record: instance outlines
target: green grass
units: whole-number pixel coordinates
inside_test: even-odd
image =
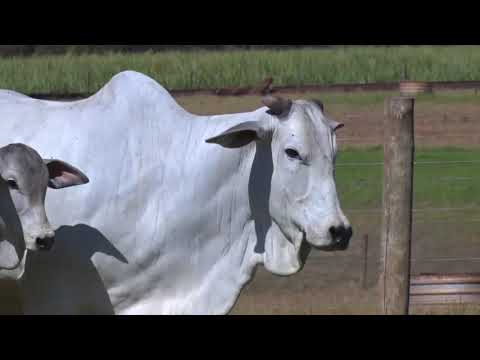
[[[414,208],[447,208],[480,207],[480,163],[476,164],[464,164],[416,165],[414,175]],[[381,208],[382,204],[383,178],[383,164],[367,166],[362,165],[354,166],[343,166],[354,163],[383,163],[383,150],[377,147],[364,150],[354,149],[346,149],[340,152],[337,162],[337,168],[336,172],[338,189],[342,202],[342,206],[346,209],[362,209]],[[419,149],[416,153],[416,162],[437,161],[480,161],[480,150],[469,150],[450,148],[442,148],[440,149]]]
[[[364,91],[362,92],[349,92],[345,93],[341,92],[325,92],[312,94],[322,100],[326,106],[339,105],[364,106],[383,105],[388,97],[399,96],[399,92],[391,91]],[[480,104],[480,92],[473,90],[443,90],[441,91],[437,91],[431,94],[420,94],[416,96],[416,104],[431,105],[452,105],[469,103],[467,104]],[[302,94],[299,94],[298,98],[302,98]]]
[[[0,87],[27,93],[38,92],[46,93],[93,92],[102,87],[113,75],[125,70],[136,70],[151,76],[169,89],[216,88],[257,84],[267,77],[273,76],[276,85],[290,85],[383,82],[403,80],[406,68],[409,79],[435,81],[480,80],[480,46],[411,46],[378,48],[365,46],[331,49],[225,51],[170,52],[135,54],[77,55],[71,54],[52,56],[36,56],[29,58],[0,58]]]

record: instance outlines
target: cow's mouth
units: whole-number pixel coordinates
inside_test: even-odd
[[[329,252],[346,251],[349,247],[349,240],[346,241],[332,241],[330,244],[326,245],[316,245],[312,242],[308,242],[311,246],[313,249],[325,252]]]
[[[48,246],[42,245],[44,246],[38,246],[38,250],[42,252],[47,252],[51,250],[52,248],[52,246]]]
[[[49,251],[53,248],[54,242],[54,238],[45,238],[43,239],[37,239],[36,241],[36,245],[38,250],[43,252],[47,252]]]
[[[344,234],[338,239],[333,239],[332,243],[329,245],[325,246],[315,247],[319,250],[327,252],[345,251],[349,248],[350,242],[351,239],[353,235],[353,231],[351,228],[347,228],[346,230],[345,228]]]
[[[323,246],[312,246],[317,250],[325,252],[330,252],[345,251],[348,249],[348,245],[332,244],[333,245]]]
[[[52,247],[53,249],[53,244],[51,245],[40,245],[37,247],[39,251],[43,252],[47,252],[51,251]]]

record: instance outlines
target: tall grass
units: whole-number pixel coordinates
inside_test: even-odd
[[[224,51],[207,51],[185,52],[173,51],[157,53],[129,54],[79,55],[68,53],[64,55],[4,58],[0,58],[0,87],[27,93],[45,93],[94,92],[101,88],[113,75],[125,70],[135,70],[151,76],[168,89],[216,88],[238,86],[255,85],[270,76],[274,78],[276,85],[292,85],[383,82],[398,81],[404,79],[406,70],[407,78],[418,80],[439,81],[480,80],[480,46],[409,46],[380,48],[366,46],[331,49]]]

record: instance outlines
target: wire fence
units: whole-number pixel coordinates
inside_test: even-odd
[[[479,215],[480,213],[480,207],[465,207],[453,208],[455,207],[449,208],[436,208],[432,207],[430,208],[423,208],[415,209],[411,210],[415,213],[430,212],[454,212],[475,211],[479,211]],[[367,209],[344,209],[344,211],[351,213],[379,213],[383,210],[380,208],[369,208]]]
[[[442,125],[439,129],[424,131],[418,129],[415,138],[416,146],[433,147],[448,147],[453,146],[465,148],[480,148],[480,126],[475,122],[471,122],[466,124],[460,120],[452,120],[449,125]],[[383,146],[384,142],[383,135],[381,131],[383,124],[369,124],[367,128],[376,127],[374,135],[371,132],[355,130],[356,125],[346,125],[352,127],[352,132],[337,136],[337,141],[340,148],[357,147],[362,147]],[[462,132],[460,134],[454,132]]]
[[[432,212],[442,213],[447,212],[478,211],[480,216],[480,198],[476,199],[475,194],[480,193],[480,173],[470,173],[463,171],[456,173],[453,169],[442,173],[436,172],[431,174],[423,172],[417,169],[414,180],[415,186],[414,208],[413,212],[417,214]],[[367,171],[349,176],[349,172],[342,172],[341,176],[337,176],[337,183],[341,193],[350,193],[349,197],[354,196],[356,191],[368,190],[370,194],[378,192],[374,198],[362,199],[361,204],[369,206],[343,208],[349,214],[377,214],[381,212],[381,195],[383,184],[382,173],[379,171],[374,174]],[[464,167],[476,165],[480,166],[480,161],[420,161],[415,163],[416,166],[460,166]],[[337,167],[346,169],[353,168],[371,168],[383,166],[383,162],[354,162],[350,163],[339,163]],[[350,204],[355,205],[355,202]]]
[[[458,236],[458,246],[451,252],[436,256],[425,256],[425,249],[416,255],[412,254],[411,262],[412,266],[423,265],[428,268],[428,264],[445,264],[447,269],[449,264],[456,263],[457,268],[468,268],[470,264],[480,264],[480,229],[477,249],[472,241],[477,235],[474,225],[460,234],[455,234],[451,227],[452,223],[458,228],[462,228],[465,224],[480,224],[480,199],[470,198],[468,202],[471,206],[449,206],[448,202],[443,202],[442,206],[437,207],[433,206],[417,207],[413,209],[413,223],[414,229],[413,244],[416,240],[415,227],[423,227],[422,241],[427,243],[425,228],[431,225],[436,230],[436,234],[441,233],[444,228],[444,234],[440,234],[443,242],[449,236]],[[450,169],[445,171],[445,176],[440,177],[436,176],[427,180],[432,185],[437,184],[441,192],[444,184],[449,189],[460,182],[469,184],[470,189],[480,187],[479,175],[473,174],[465,174],[466,170],[457,176],[457,169],[474,168],[480,165],[480,160],[459,160],[420,160],[414,161],[414,166],[424,168],[438,167]],[[381,261],[381,253],[377,250],[368,249],[368,245],[361,238],[357,238],[353,251],[332,256],[322,256],[317,259],[321,261],[345,261],[376,267]],[[366,216],[379,219],[375,223],[380,223],[383,208],[376,206],[368,208],[345,208],[344,212],[351,217]],[[339,161],[335,166],[339,168],[369,168],[373,170],[384,166],[384,161]],[[462,256],[457,250],[463,251],[462,240],[468,240],[472,251],[472,256]],[[382,182],[369,181],[368,177],[363,176],[361,180],[362,186],[380,186],[378,191],[382,192]],[[378,247],[379,241],[379,235],[370,238]],[[439,241],[435,234],[428,242]],[[362,225],[365,227],[372,226],[372,221],[368,220],[368,225]],[[434,250],[438,254],[442,252],[442,248]],[[360,230],[368,230],[360,224]],[[381,179],[381,172],[377,174]],[[356,181],[351,179],[345,181]],[[438,216],[431,216],[438,213]],[[434,248],[434,244],[429,248]],[[457,255],[452,254],[457,251]]]
[[[434,166],[451,165],[480,165],[480,161],[472,160],[467,160],[463,161],[415,161],[414,164],[415,166],[436,165]],[[341,163],[336,164],[336,166],[341,167],[359,167],[363,166],[367,167],[372,166],[383,166],[385,162],[349,162]]]
[[[413,258],[410,260],[412,264],[419,263],[461,263],[476,262],[480,262],[480,258],[476,257],[468,257],[444,258],[441,257],[437,258]],[[340,261],[345,260],[352,261],[359,264],[363,263],[365,258],[359,255],[358,256],[350,255],[343,255],[345,256],[340,256],[328,258],[319,258],[309,259],[308,262],[315,261],[325,263],[329,261],[334,263],[339,264]],[[379,258],[376,259],[369,256],[367,260],[370,266],[376,266],[380,264],[382,260]]]

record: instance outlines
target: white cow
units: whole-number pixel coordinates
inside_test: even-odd
[[[47,188],[59,189],[88,183],[89,179],[79,170],[64,162],[57,160],[43,160],[35,150],[24,144],[11,144],[0,148],[0,280],[17,280],[24,274],[25,262],[28,250],[34,251],[41,250],[47,251],[51,249],[54,243],[55,232],[49,223],[45,209],[45,200]]]
[[[59,157],[76,164],[87,172],[94,186],[74,188],[66,194],[49,196],[46,206],[52,212],[51,223],[66,225],[58,231],[56,245],[50,253],[35,253],[27,259],[27,270],[22,281],[23,305],[26,314],[226,314],[232,309],[242,289],[252,277],[256,267],[261,264],[276,275],[292,275],[301,269],[311,245],[324,250],[345,250],[352,235],[352,230],[340,207],[334,179],[334,164],[336,152],[335,130],[341,125],[327,118],[320,103],[287,100],[271,97],[264,99],[265,107],[250,113],[214,116],[197,116],[187,112],[155,81],[141,74],[128,71],[116,76],[94,96],[81,101],[66,103],[35,100],[13,92],[0,93],[1,143],[13,140],[27,142],[49,157]],[[67,211],[60,211],[65,201],[70,205]]]

